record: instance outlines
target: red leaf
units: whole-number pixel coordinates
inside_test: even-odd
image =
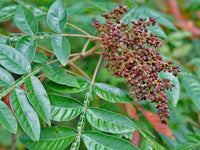
[[[127,114],[132,118],[136,120],[140,120],[139,119],[136,113],[137,113],[135,107],[134,108],[133,104],[129,103],[126,103],[125,106]]]
[[[175,136],[174,138],[173,133],[171,130],[168,126],[169,125],[162,124],[159,117],[157,117],[159,116],[149,111],[142,110],[142,112],[146,118],[154,127],[156,131],[163,134],[168,136],[174,140],[175,140]]]
[[[25,85],[24,83],[21,87],[25,92]]]
[[[133,135],[133,139],[132,137],[131,141],[134,145],[138,147],[139,146],[140,136],[140,132],[138,130],[134,132]]]
[[[11,107],[10,102],[10,94],[12,93],[9,93],[6,97],[5,102],[12,112],[14,115],[14,112]]]

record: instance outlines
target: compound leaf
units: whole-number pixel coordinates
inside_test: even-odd
[[[174,84],[176,86],[174,87],[173,87],[171,91],[167,90],[166,91],[167,96],[171,101],[174,107],[176,107],[177,104],[179,99],[180,93],[180,84],[177,76],[176,78],[172,73],[166,72],[162,72],[161,74],[160,72],[161,78],[166,78],[170,79],[170,84]]]
[[[153,146],[151,142],[148,138],[145,138],[142,143],[141,148],[141,150],[154,150]]]
[[[66,148],[73,140],[75,137],[77,133],[76,130],[68,127],[59,127],[53,126],[55,127],[50,127],[42,128],[41,131],[40,141],[36,142],[32,141],[27,135],[24,135],[19,138],[20,142],[24,145],[29,149],[34,150],[62,150]]]
[[[191,150],[197,148],[199,148],[200,146],[200,142],[195,143],[189,142],[184,142],[186,143],[182,143],[173,148],[175,150]]]
[[[95,108],[89,108],[86,113],[87,119],[91,125],[99,130],[106,132],[115,133],[124,133],[133,132],[135,131],[135,127],[133,123],[127,118],[124,116],[120,115],[120,114],[109,111],[103,109]]]
[[[197,79],[196,80],[194,76],[185,74],[183,75],[181,75],[181,79],[184,86],[188,94],[191,98],[194,103],[197,107],[198,108],[200,109],[200,84],[198,80]]]
[[[34,76],[30,76],[25,82],[25,87],[27,94],[28,98],[30,102],[34,108],[38,113],[44,121],[48,123],[49,126],[50,124],[51,112],[51,108],[49,99],[47,94],[42,84],[38,78]]]
[[[83,78],[79,77],[75,77],[78,83],[79,87],[80,88],[75,87],[71,87],[69,86],[58,84],[54,82],[48,81],[46,81],[46,86],[50,89],[57,92],[66,93],[78,93],[84,91],[89,88],[89,83],[90,85],[89,81]]]
[[[133,100],[129,97],[129,93],[126,91],[110,85],[102,83],[96,83],[93,85],[93,89],[96,94],[103,99],[104,99],[111,102],[116,103],[123,103],[132,102]]]
[[[11,5],[4,7],[0,9],[0,22],[2,22],[10,19],[14,16],[16,8],[17,8],[17,5]]]
[[[7,105],[3,102],[0,100],[0,123],[7,129],[12,133],[16,133],[17,131],[17,122],[11,111]]]
[[[36,46],[37,44],[35,39],[34,39],[30,36],[25,36],[21,38],[18,42],[15,48],[20,52],[21,52],[26,59],[30,62],[32,61],[35,55],[36,50]]]
[[[24,90],[19,88],[17,88],[11,93],[10,98],[10,99],[12,110],[13,110],[18,121],[21,126],[30,138],[34,141],[38,141],[40,136],[40,126],[39,119],[37,114],[30,104],[26,96],[26,94]]]
[[[58,35],[54,37],[53,37],[51,41],[51,44],[53,48],[53,52],[54,51],[56,56],[63,66],[65,66],[69,58],[69,57],[71,50],[70,44],[68,39],[65,37]]]
[[[59,67],[55,67],[47,66],[48,65],[44,66],[44,70],[46,74],[46,75],[48,78],[49,79],[55,82],[60,84],[65,85],[72,87],[76,87],[78,88],[79,86],[75,78],[75,77],[72,76],[67,74],[64,69],[63,69]]]
[[[0,67],[0,86],[9,86],[14,84],[15,83],[14,79],[11,74],[4,69]]]
[[[44,54],[40,52],[36,51],[35,56],[33,60],[33,62],[40,63],[40,64],[44,64],[48,62],[49,60],[49,58]]]
[[[84,143],[88,150],[139,150],[138,148],[129,142],[119,138],[112,136],[97,132],[87,131],[89,132],[85,132],[82,134],[82,138],[84,142]]]
[[[0,44],[0,64],[10,71],[17,74],[24,74],[31,71],[31,67],[30,64],[24,56],[18,51],[16,49],[6,45]]]
[[[83,109],[83,105],[78,101],[74,99],[67,97],[60,96],[53,94],[49,94],[50,101],[51,105],[51,108],[52,120],[60,122],[64,121],[68,121],[73,119],[77,117],[82,111]]]
[[[47,23],[48,25],[54,32],[61,33],[63,32],[66,26],[67,20],[67,12],[65,7],[62,1],[60,0],[56,0],[51,6],[49,9],[47,16]]]
[[[19,5],[16,10],[15,14],[15,18],[14,19],[16,24],[19,29],[28,34],[33,35],[37,33],[38,29],[38,24],[37,20],[32,11],[27,8],[23,6]]]

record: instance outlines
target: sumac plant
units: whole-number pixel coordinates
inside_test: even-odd
[[[25,135],[20,135],[19,140],[26,148],[33,150],[58,150],[65,149],[76,150],[80,149],[97,150],[111,150],[164,149],[148,132],[144,131],[137,117],[132,117],[130,111],[128,114],[124,106],[129,107],[137,107],[137,111],[141,111],[146,118],[148,112],[143,110],[142,104],[147,105],[154,111],[158,111],[152,117],[158,117],[160,125],[167,127],[168,120],[170,119],[168,103],[169,99],[173,99],[176,94],[172,92],[175,87],[180,93],[180,87],[177,76],[181,70],[177,64],[173,61],[163,57],[158,50],[162,45],[162,41],[159,37],[162,33],[156,32],[155,28],[160,29],[157,23],[158,18],[150,16],[143,16],[138,18],[130,19],[135,8],[129,12],[127,7],[121,4],[114,9],[99,16],[100,20],[96,20],[88,27],[94,32],[92,34],[68,22],[68,9],[61,0],[57,0],[47,9],[35,7],[22,1],[17,1],[2,8],[0,14],[1,16],[0,21],[6,21],[12,19],[13,23],[21,33],[0,34],[0,84],[1,88],[0,95],[1,99],[0,104],[0,122],[8,131],[15,135],[19,129]],[[102,63],[107,70],[113,73],[110,75],[117,79],[122,78],[127,86],[123,89],[109,84],[94,82]],[[89,56],[100,59],[95,62],[96,68],[88,69],[87,72],[93,72],[92,78],[81,69],[81,64],[77,65],[75,63],[84,59]],[[78,45],[80,37],[89,39],[83,47],[83,50],[76,53],[73,49],[71,51],[72,44],[69,39],[73,37]],[[137,132],[142,135],[140,144],[134,144],[133,139]],[[40,21],[45,22],[46,29],[39,29],[45,27],[37,25]],[[190,81],[185,78],[185,83],[186,88],[190,86]],[[42,47],[43,43],[47,44],[50,48]],[[48,39],[49,43],[42,42]],[[69,12],[73,19],[72,11]],[[44,30],[51,32],[39,32]],[[88,50],[89,43],[91,48]],[[182,76],[183,79],[188,76]]]

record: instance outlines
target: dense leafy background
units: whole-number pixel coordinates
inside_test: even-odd
[[[154,149],[158,150],[169,149],[198,149],[200,145],[200,43],[199,34],[200,36],[200,5],[199,0],[177,0],[183,16],[195,25],[189,27],[180,19],[170,13],[171,8],[167,1],[161,0],[130,0],[122,1],[123,4],[128,6],[129,14],[123,21],[128,23],[132,20],[137,20],[141,17],[145,18],[151,16],[158,18],[159,25],[149,28],[150,31],[156,34],[163,39],[163,45],[159,50],[165,58],[174,60],[182,69],[182,73],[176,78],[167,73],[161,73],[159,76],[169,78],[176,86],[171,92],[166,91],[169,98],[170,119],[168,125],[161,124],[153,105],[145,101],[138,103],[133,103],[133,97],[129,97],[128,88],[123,79],[116,79],[103,67],[104,61],[101,64],[94,85],[90,87],[91,81],[99,56],[93,55],[75,62],[75,64],[67,64],[71,54],[80,53],[87,42],[86,52],[96,44],[86,38],[61,36],[61,34],[84,34],[70,26],[71,23],[84,30],[91,35],[96,36],[97,32],[91,25],[96,18],[103,22],[101,14],[109,11],[119,5],[119,0],[90,0],[86,1],[76,0],[56,0],[30,0],[26,1],[18,0],[0,0],[0,89],[1,87],[0,96],[2,100],[0,104],[0,149],[9,149],[12,141],[11,136],[16,133],[17,137],[16,149],[22,150],[26,148],[31,149],[71,149],[75,149],[80,146],[80,150],[105,149],[127,150],[140,149],[144,150]],[[84,75],[76,66],[82,69],[88,75]],[[9,94],[11,104],[6,103],[8,98],[7,94]],[[51,64],[57,57],[58,60]],[[23,83],[26,87],[20,87]],[[61,68],[60,65],[66,66]],[[82,132],[81,136],[78,132]]]

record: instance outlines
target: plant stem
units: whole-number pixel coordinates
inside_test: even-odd
[[[80,119],[78,123],[77,130],[78,130],[78,134],[73,143],[70,150],[78,150],[80,143],[81,136],[83,129],[84,131],[85,121],[85,117],[87,109],[88,105],[89,107],[90,99],[89,101],[90,94],[92,90],[92,87],[94,83],[94,81],[96,77],[98,70],[100,66],[101,61],[102,61],[103,56],[102,54],[98,62],[95,70],[93,76],[90,86],[88,93],[85,95],[87,96],[85,100],[84,101],[84,108],[82,113],[80,117]]]
[[[91,35],[90,34],[76,26],[70,23],[68,23],[66,24],[81,32],[87,35]]]
[[[47,35],[35,35],[31,37],[36,38],[49,37],[53,37],[59,35],[69,37],[81,37],[94,39],[98,40],[102,40],[101,39],[100,37],[97,37],[90,35],[74,34],[49,34],[51,35],[45,34]],[[17,39],[22,37],[23,35],[24,37],[24,33],[22,36],[12,37],[6,36],[6,38],[9,38],[7,39],[12,38],[13,38]]]
[[[65,72],[76,76],[80,76],[80,74],[78,74],[69,70],[66,70],[65,68]]]
[[[85,77],[86,78],[91,81],[90,77],[81,69],[73,63],[71,62],[69,65],[71,69],[75,71],[77,73]]]
[[[81,51],[82,55],[85,51],[88,45],[91,40],[92,39],[88,39],[83,48],[82,53]]]
[[[52,51],[39,45],[36,46],[42,49],[47,52],[55,55],[56,54]]]
[[[81,53],[73,53],[75,54],[71,54],[70,57],[79,56],[83,54]]]
[[[87,35],[75,34],[58,34],[58,35],[70,37],[82,37],[94,39],[101,40],[101,38],[100,37],[96,37],[91,35]]]
[[[93,54],[99,49],[101,48],[101,45],[95,45],[95,46],[86,52],[81,55],[75,57],[69,60],[66,65],[68,65],[72,62],[73,63],[85,57],[89,56]]]
[[[12,141],[10,150],[15,150],[16,144],[17,139],[16,134],[12,134]]]

